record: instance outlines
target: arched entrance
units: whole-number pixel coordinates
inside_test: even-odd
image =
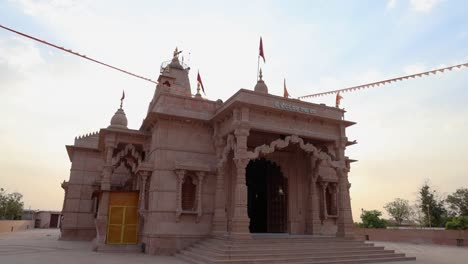
[[[288,191],[287,184],[287,180],[283,175],[279,167],[275,163],[262,158],[250,161],[246,169],[246,181],[248,189],[248,215],[250,219],[249,229],[251,233],[282,233],[287,232],[287,195]]]

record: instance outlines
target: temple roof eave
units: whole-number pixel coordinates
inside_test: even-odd
[[[212,122],[223,118],[224,114],[228,113],[232,108],[241,106],[256,107],[279,113],[309,117],[320,119],[326,121],[343,124],[346,128],[357,123],[341,119],[324,116],[319,113],[315,114],[292,111],[275,108],[273,104],[269,105],[264,104],[260,104],[257,102],[263,102],[267,101],[262,99],[268,99],[271,103],[273,99],[278,102],[287,102],[302,107],[306,107],[312,109],[332,112],[336,112],[337,115],[342,116],[345,110],[320,104],[321,105],[300,101],[296,99],[291,99],[269,94],[261,94],[245,89],[241,89],[232,96],[217,110],[212,119]],[[250,100],[245,100],[245,95],[257,97]]]
[[[71,163],[74,155],[75,150],[80,150],[95,151],[99,151],[99,149],[91,147],[80,146],[70,145],[66,145],[65,148],[66,146],[67,153],[69,157]]]
[[[216,110],[219,106],[218,102],[205,99],[195,98],[185,96],[177,94],[173,94],[162,91],[153,98],[153,101],[150,106],[150,110],[144,119],[139,129],[141,131],[146,131],[155,121],[159,116],[164,117],[169,117],[194,120],[205,122],[209,122],[212,118]],[[181,101],[181,103],[178,107],[172,104],[164,104],[168,99]],[[206,109],[202,109],[195,107],[189,107],[192,105],[203,104],[208,107]]]
[[[130,136],[136,138],[141,140],[139,141],[145,141],[148,137],[152,136],[146,132],[139,130],[130,129],[112,128],[101,128],[99,132],[98,147],[99,150],[103,150],[105,146],[105,140],[108,135],[117,135],[117,136],[121,135]]]

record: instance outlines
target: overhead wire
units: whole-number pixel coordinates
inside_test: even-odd
[[[118,67],[116,67],[98,60],[92,58],[74,51],[65,48],[35,37],[18,31],[7,27],[2,25],[0,25],[0,27],[4,29],[19,35],[33,40],[52,47],[63,51],[80,57],[82,58],[115,70],[119,71],[126,74],[155,84],[159,83],[149,78],[144,77],[133,73]]]

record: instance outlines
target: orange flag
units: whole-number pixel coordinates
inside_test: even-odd
[[[340,94],[340,92],[338,92],[336,96],[336,107],[338,108],[340,104],[342,98],[343,98]]]
[[[287,90],[286,85],[285,78],[284,81],[284,96],[283,94],[284,98],[289,98],[290,96]]]

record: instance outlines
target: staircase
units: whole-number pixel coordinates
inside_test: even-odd
[[[176,257],[192,264],[216,264],[220,263],[239,264],[283,263],[292,264],[328,264],[371,263],[414,260],[417,258],[411,257],[406,257],[405,254],[395,253],[394,250],[385,250],[384,247],[377,247],[370,243],[365,243],[362,241],[332,237],[324,237],[277,235],[254,235],[252,239],[246,240],[215,237],[202,240],[194,245],[179,252]]]

